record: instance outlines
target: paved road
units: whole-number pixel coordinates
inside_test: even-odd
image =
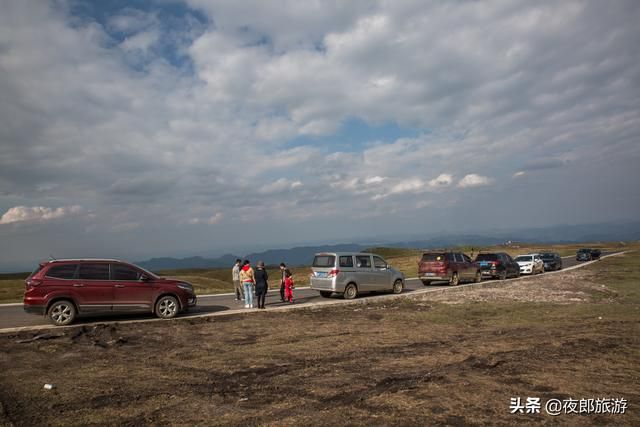
[[[5,305],[0,307],[0,329],[29,326],[48,325],[48,320],[41,316],[28,314],[23,311],[22,305]],[[238,309],[243,307],[242,303],[235,301],[232,295],[199,296],[198,305],[187,313],[180,315],[186,317],[203,314]],[[79,318],[75,324],[85,324],[110,320],[119,321],[152,318],[152,314],[140,314],[134,315],[129,314],[125,315],[118,315],[87,318]],[[298,289],[294,291],[296,303],[311,303],[323,301],[325,298],[320,297],[318,292],[308,289]],[[280,302],[278,290],[273,290],[268,293],[266,301],[266,307],[281,307],[289,304]],[[417,279],[406,280],[404,293],[410,293],[420,289],[424,289],[424,285]],[[563,267],[569,267],[577,264],[575,256],[563,257]],[[436,283],[428,288],[434,289],[448,287],[445,283]],[[370,296],[375,298],[375,294]]]

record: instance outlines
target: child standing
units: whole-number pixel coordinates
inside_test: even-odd
[[[293,277],[291,273],[287,271],[285,275],[284,285],[285,289],[285,301],[292,303],[294,302],[293,297],[294,282]]]

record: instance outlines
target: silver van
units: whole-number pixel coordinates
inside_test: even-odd
[[[319,290],[322,297],[329,297],[334,293],[342,294],[345,299],[354,299],[360,292],[381,291],[390,291],[396,294],[403,292],[405,278],[403,273],[390,266],[382,257],[370,253],[348,252],[337,252],[335,253],[319,253],[315,255],[312,267],[312,274],[310,280],[310,289]]]

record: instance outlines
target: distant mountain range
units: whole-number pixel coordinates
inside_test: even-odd
[[[588,224],[584,225],[562,225],[523,229],[511,231],[495,231],[490,235],[464,234],[441,234],[422,237],[402,242],[387,240],[377,240],[373,243],[360,242],[344,244],[296,247],[288,249],[273,249],[241,256],[227,254],[216,258],[192,257],[179,259],[170,257],[155,258],[135,263],[152,271],[172,269],[197,268],[216,268],[231,267],[237,258],[248,259],[255,263],[260,260],[271,266],[284,262],[291,266],[310,265],[315,253],[335,251],[361,251],[374,246],[380,246],[404,248],[443,248],[463,245],[480,247],[499,244],[509,241],[536,243],[568,243],[610,241],[633,241],[640,240],[640,222]]]

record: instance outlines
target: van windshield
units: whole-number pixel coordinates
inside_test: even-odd
[[[325,268],[334,267],[335,265],[335,256],[331,255],[316,255],[313,262],[313,267]]]

